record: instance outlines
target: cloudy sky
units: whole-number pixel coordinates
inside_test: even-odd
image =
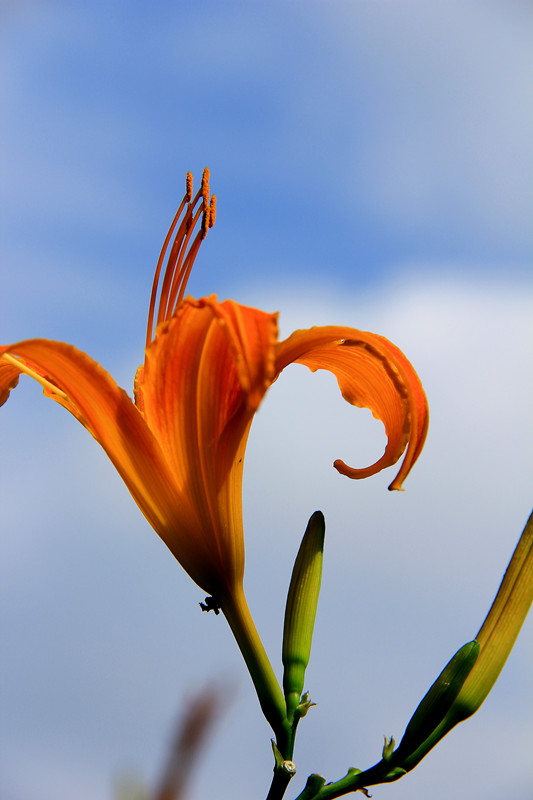
[[[209,166],[218,200],[218,222],[204,244],[188,288],[195,297],[213,293],[280,313],[282,335],[313,324],[344,324],[385,334],[404,350],[422,377],[432,410],[428,443],[402,494],[385,491],[393,472],[355,484],[331,469],[336,457],[362,467],[383,452],[383,429],[369,414],[344,404],[330,376],[289,368],[272,389],[253,424],[245,472],[246,584],[250,605],[272,661],[278,668],[284,600],[293,560],[308,516],[321,507],[327,522],[324,579],[307,685],[317,705],[301,724],[295,757],[299,772],[286,797],[295,797],[312,771],[335,781],[351,766],[365,768],[379,759],[384,734],[399,738],[416,704],[456,648],[476,635],[532,506],[533,227],[532,6],[526,2],[173,2],[3,2],[0,6],[0,91],[3,110],[0,342],[40,336],[72,342],[98,359],[128,390],[141,360],[151,279],[163,237],[183,192],[183,174]],[[125,775],[154,786],[180,705],[206,684],[222,680],[232,697],[192,784],[188,800],[264,797],[272,769],[268,730],[224,620],[198,610],[202,596],[147,525],[105,456],[78,423],[25,379],[0,412],[1,558],[0,794],[4,800],[105,800]],[[529,618],[497,686],[477,715],[454,731],[412,774],[395,784],[374,788],[373,797],[394,800],[528,798],[531,786],[533,627]]]

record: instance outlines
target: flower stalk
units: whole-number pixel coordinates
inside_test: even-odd
[[[254,623],[242,588],[238,587],[235,592],[229,592],[223,596],[217,598],[221,609],[229,625],[243,657],[251,677],[264,715],[275,734],[278,748],[284,755],[290,736],[290,726],[287,720],[285,700],[278,682]]]

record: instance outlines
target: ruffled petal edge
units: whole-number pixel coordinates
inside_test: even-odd
[[[401,350],[384,337],[352,328],[337,326],[324,326],[296,331],[287,339],[278,344],[276,350],[276,371],[278,375],[289,363],[302,363],[312,370],[326,369],[336,376],[342,395],[352,405],[369,408],[375,417],[384,423],[388,442],[383,456],[370,466],[362,469],[353,469],[339,459],[333,464],[339,472],[353,479],[368,477],[396,463],[406,453],[398,473],[390,485],[389,490],[399,490],[420,454],[426,438],[429,419],[427,400],[418,375]]]

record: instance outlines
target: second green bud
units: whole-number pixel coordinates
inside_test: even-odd
[[[317,510],[310,518],[297,555],[290,582],[285,612],[282,655],[284,670],[283,683],[288,719],[292,725],[295,721],[295,714],[301,702],[306,670],[309,660],[315,619],[321,582],[325,528],[324,515]],[[307,709],[302,709],[303,713],[299,713],[298,717],[303,715]]]

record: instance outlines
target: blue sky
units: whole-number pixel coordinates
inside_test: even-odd
[[[99,360],[128,390],[142,355],[151,276],[164,235],[183,192],[183,174],[209,166],[218,200],[217,223],[204,244],[188,288],[194,296],[215,293],[280,313],[282,335],[309,324],[346,324],[384,334],[401,346],[422,376],[433,413],[428,444],[402,495],[387,494],[388,474],[354,485],[330,468],[337,456],[357,466],[373,460],[383,446],[381,427],[367,413],[345,405],[329,377],[289,369],[271,390],[252,428],[245,475],[247,591],[272,661],[278,661],[283,604],[291,566],[307,518],[317,506],[327,514],[326,564],[308,687],[319,704],[302,724],[296,757],[299,787],[311,770],[333,778],[378,759],[384,734],[400,736],[418,700],[452,653],[478,630],[531,507],[533,232],[531,224],[533,161],[531,5],[519,2],[379,2],[3,3],[0,39],[2,131],[1,342],[40,336],[73,342]],[[103,454],[80,426],[24,379],[0,416],[3,506],[0,622],[3,654],[0,792],[5,800],[107,799],[117,776],[131,772],[153,783],[178,706],[189,693],[221,674],[238,688],[191,790],[191,800],[212,796],[216,776],[218,799],[262,796],[270,774],[269,735],[224,622],[197,610],[202,596],[150,530]],[[407,799],[527,797],[531,783],[533,630],[529,619],[499,683],[477,716],[454,732],[406,780],[374,790],[375,798]],[[239,774],[227,766],[237,757]]]

